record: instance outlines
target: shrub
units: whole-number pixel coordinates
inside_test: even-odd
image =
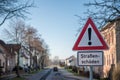
[[[69,66],[69,69],[72,69],[72,66]]]
[[[13,71],[16,71],[17,70],[17,66],[16,65],[13,69]],[[23,70],[23,69],[20,65],[19,68],[18,66],[19,70]]]
[[[103,79],[99,79],[102,80],[110,80],[107,78],[101,78]]]
[[[89,71],[85,71],[84,74],[85,77],[89,77]]]
[[[100,79],[100,75],[97,73],[93,72],[93,77],[96,79]]]
[[[77,73],[78,71],[77,67],[75,66],[73,66],[72,71]]]
[[[118,64],[117,67],[116,66],[114,70],[113,71],[113,75],[112,73],[113,77],[113,80],[120,80],[120,64]]]

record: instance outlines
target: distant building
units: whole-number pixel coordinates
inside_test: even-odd
[[[77,66],[77,60],[75,56],[71,56],[65,60],[65,65],[68,66]]]
[[[66,66],[65,65],[65,60],[64,59],[60,59],[59,61],[59,65],[62,67]]]

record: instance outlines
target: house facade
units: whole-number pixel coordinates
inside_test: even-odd
[[[1,72],[4,73],[12,72],[13,68],[16,66],[17,62],[17,57],[20,47],[20,45],[18,44],[5,44],[5,42],[1,40],[0,41],[0,66],[1,70],[0,74]]]
[[[15,60],[12,61],[13,58],[11,57],[11,53],[9,53],[9,50],[7,46],[4,42],[5,41],[0,40],[0,65],[2,73],[4,73],[10,71],[10,69],[13,64]]]
[[[1,72],[5,72],[5,67],[6,69],[5,65],[7,64],[5,64],[6,62],[5,58],[6,54],[4,52],[4,46],[3,48],[1,41],[0,43],[0,64]]]
[[[24,68],[26,66],[30,66],[30,57],[29,53],[27,49],[24,49],[26,48],[22,46],[20,50],[20,57],[19,55],[20,59],[20,62],[19,60],[20,64],[19,65]]]
[[[68,57],[65,61],[65,65],[68,66],[77,66],[77,58],[75,56],[72,56]]]
[[[12,72],[14,67],[17,65],[17,60],[18,62],[17,58],[18,60],[18,54],[20,50],[21,46],[20,44],[6,44],[6,47],[7,53],[10,55],[6,57],[10,57],[7,59],[7,65],[5,65],[9,68],[8,69],[7,71]]]
[[[24,70],[26,66],[26,68],[31,68],[31,70],[36,69],[44,68],[45,66],[49,66],[45,64],[47,64],[49,60],[49,56],[47,50],[48,52],[46,45],[42,44],[42,42],[41,42],[36,38],[35,37],[35,41],[31,42],[31,44],[23,44],[25,45],[17,44],[6,44],[4,41],[0,40],[0,75],[1,73],[5,73],[12,72],[14,68],[15,71],[15,66],[20,65],[18,66],[22,67]]]
[[[115,22],[111,22],[107,24],[101,29],[101,34],[102,32],[103,37],[107,43],[109,47],[109,49],[108,50],[104,50],[104,64],[102,68],[98,67],[100,68],[98,68],[98,72],[102,69],[103,73],[104,74],[100,76],[107,77],[109,72],[112,65],[116,65],[115,66],[119,63],[120,63],[120,50],[119,52],[120,48],[120,41],[119,43],[120,39],[120,21],[113,21]]]

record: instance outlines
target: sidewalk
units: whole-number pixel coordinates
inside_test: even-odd
[[[0,80],[6,80],[12,78],[13,78],[17,75],[15,74],[10,74],[8,75],[2,75],[0,78]]]
[[[49,70],[50,69],[45,69],[37,73],[33,74],[25,73],[23,74],[19,74],[23,77],[27,79],[25,80],[40,80],[40,78],[46,74]],[[0,80],[9,80],[17,76],[15,75],[17,74],[11,74],[7,75],[4,75],[0,77]]]
[[[89,80],[89,78],[78,76],[73,76],[75,75],[71,73],[64,69],[60,69],[60,71],[63,77],[64,75],[65,78],[69,78],[77,80]],[[94,78],[94,80],[95,80],[95,79]]]
[[[0,76],[0,80],[8,80],[13,78],[17,76],[16,75],[15,73],[13,73],[9,74]],[[24,74],[20,74],[21,78],[23,76],[30,75],[32,74],[25,73]]]

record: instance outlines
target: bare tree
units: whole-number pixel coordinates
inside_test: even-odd
[[[93,0],[95,1],[91,2],[84,4],[84,5],[88,7],[87,11],[84,13],[86,14],[97,22],[97,25],[100,25],[97,27],[104,27],[102,26],[106,24],[106,22],[108,22],[115,21],[120,19],[120,0]],[[84,20],[86,20],[86,18],[79,17],[81,18],[81,22]]]
[[[46,60],[48,60],[49,54],[49,48],[47,44],[45,43],[43,39],[39,38],[34,38],[33,45],[34,49],[35,47],[37,51],[39,51],[38,55],[40,55],[40,57],[38,59],[39,64],[37,65],[41,65],[42,70],[43,68],[45,67],[43,66],[47,64]],[[36,54],[36,56],[37,56],[37,55]]]
[[[6,36],[4,37],[9,38],[8,41],[8,42],[15,43],[20,43],[22,45],[26,45],[24,44],[32,46],[32,42],[35,36],[36,38],[37,34],[37,30],[29,25],[26,25],[24,21],[20,20],[16,20],[18,21],[11,21],[9,24],[9,28],[4,28],[4,31],[3,31]]]
[[[26,45],[26,43],[30,43],[26,41],[29,41],[25,39],[30,37],[29,36],[28,33],[27,35],[28,31],[32,33],[30,33],[31,35],[31,37],[33,37],[35,33],[35,29],[32,28],[24,23],[23,21],[19,20],[18,21],[14,22],[16,21],[12,21],[9,26],[9,30],[8,28],[4,30],[4,34],[6,34],[6,37],[12,40],[9,41],[13,43],[20,44],[22,46]],[[20,77],[19,70],[18,66],[19,68],[19,56],[20,54],[18,50],[17,55],[17,66],[16,64],[17,68],[16,73],[18,77]],[[30,49],[29,53],[32,54]]]
[[[32,52],[32,48],[35,46],[32,44],[36,43],[34,42],[34,38],[38,37],[37,36],[37,30],[34,28],[30,26],[26,29],[25,38],[27,46],[28,45],[30,52],[29,51],[30,57],[30,69],[32,66],[32,61],[33,57]]]
[[[42,57],[38,60],[40,60],[40,64],[44,64],[44,63],[46,56],[49,56],[48,53],[49,52],[48,45],[47,46],[43,39],[40,38],[40,36],[38,36],[37,30],[33,27],[29,26],[31,25],[26,25],[23,21],[19,21],[19,20],[15,22],[13,21],[11,22],[9,26],[9,30],[8,28],[4,30],[4,35],[5,33],[6,37],[10,39],[10,42],[14,43],[14,42],[18,44],[18,43],[22,45],[21,46],[29,52],[30,58],[30,66],[31,68],[33,64],[32,63],[33,58],[34,58],[38,55],[35,53],[34,52],[36,49],[37,51],[41,56]],[[19,65],[20,64],[16,65],[19,66]],[[18,54],[19,56],[19,53]]]
[[[23,14],[28,13],[30,12],[26,11],[31,7],[33,7],[33,2],[24,0],[25,1],[21,0],[23,1],[17,0],[0,0],[0,18],[1,16],[0,20],[1,18],[0,27],[6,20],[17,17],[23,18],[27,17]]]
[[[24,22],[20,20],[16,21],[11,21],[9,24],[9,30],[8,28],[4,28],[4,31],[3,31],[6,36],[6,38],[10,38],[9,39],[8,41],[14,43],[12,42],[17,43],[18,43],[22,44],[24,41],[25,36],[26,26]]]
[[[53,60],[53,64],[55,65],[59,65],[59,57],[57,56],[55,56]]]
[[[26,26],[24,22],[19,20],[19,21],[14,22],[14,21],[10,23],[9,28],[10,29],[6,28],[8,29],[4,29],[4,34],[5,34],[7,38],[11,39],[10,42],[21,45],[24,43],[25,34]],[[20,77],[19,70],[19,57],[20,53],[19,55],[19,50],[17,50],[16,54],[17,52],[17,63],[16,67],[17,65],[16,73],[17,77]],[[17,48],[19,49],[21,48]]]
[[[32,27],[29,25],[26,30],[25,34],[25,38],[28,45],[31,46],[32,46],[32,41],[33,43],[34,38],[38,37],[37,34],[38,36],[37,30],[38,29],[36,29],[33,27]]]

